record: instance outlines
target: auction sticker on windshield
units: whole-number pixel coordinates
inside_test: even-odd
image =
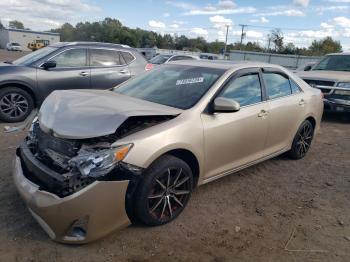
[[[204,77],[199,77],[195,78],[185,79],[178,80],[176,81],[176,85],[184,85],[188,84],[201,83],[204,81]]]

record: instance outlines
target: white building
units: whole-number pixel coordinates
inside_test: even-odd
[[[48,44],[52,44],[60,41],[60,34],[56,33],[48,32],[33,31],[29,30],[19,29],[7,28],[9,29],[4,29],[0,30],[0,48],[1,48],[5,49],[7,44],[7,43],[12,42],[19,43],[24,51],[29,51],[31,50],[27,48],[29,42],[30,43],[34,42],[37,40],[42,40],[46,42]]]

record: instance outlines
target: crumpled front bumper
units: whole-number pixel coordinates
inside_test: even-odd
[[[130,224],[125,208],[125,197],[129,181],[96,181],[77,192],[71,195],[61,198],[47,191],[40,190],[39,186],[34,183],[25,177],[20,158],[16,156],[13,169],[13,175],[15,184],[21,196],[24,200],[33,216],[41,226],[53,240],[66,243],[86,243],[102,237],[110,233],[115,230],[125,227]]]

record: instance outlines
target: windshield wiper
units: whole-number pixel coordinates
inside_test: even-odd
[[[10,61],[4,61],[4,63],[8,64],[12,64],[12,62]]]

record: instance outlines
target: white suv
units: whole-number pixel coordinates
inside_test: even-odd
[[[22,52],[22,48],[20,44],[18,43],[11,42],[6,45],[6,49],[9,51],[18,51]]]

